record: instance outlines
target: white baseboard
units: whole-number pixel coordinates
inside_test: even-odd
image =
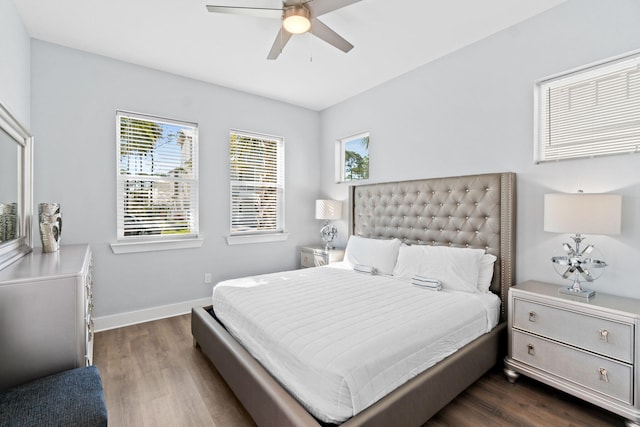
[[[192,307],[211,305],[211,298],[204,298],[202,299],[194,300],[173,304],[161,306],[113,315],[98,317],[94,318],[94,330],[98,332],[156,320],[184,314],[191,312]]]

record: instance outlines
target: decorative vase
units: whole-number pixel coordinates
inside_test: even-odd
[[[17,203],[13,202],[14,203],[0,203],[0,242],[12,240],[17,237]]]
[[[60,212],[60,205],[57,203],[40,203],[38,211],[39,213],[39,227],[43,253],[44,252],[55,252],[59,250],[60,240],[62,225],[62,220]]]

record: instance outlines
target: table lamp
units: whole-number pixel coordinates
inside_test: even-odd
[[[342,204],[340,201],[332,200],[316,200],[316,219],[326,220],[324,226],[321,228],[320,233],[322,239],[325,244],[325,250],[333,249],[332,242],[337,235],[337,230],[335,226],[329,222],[332,220],[337,220],[341,218],[342,214]]]
[[[591,254],[594,249],[594,245],[588,245],[581,250],[581,243],[585,238],[583,234],[592,234],[613,235],[620,234],[621,224],[621,196],[613,194],[586,194],[581,191],[574,194],[545,194],[544,201],[544,230],[549,232],[564,233],[573,233],[574,247],[567,243],[562,244],[566,255],[552,257],[551,261],[562,268],[566,265],[566,270],[560,274],[563,278],[573,280],[572,286],[560,289],[560,293],[587,298],[595,295],[595,291],[581,288],[581,280],[591,282],[600,275],[607,264],[603,260],[595,259]],[[597,269],[600,269],[600,274],[596,275]]]

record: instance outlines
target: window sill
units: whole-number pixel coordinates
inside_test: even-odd
[[[124,242],[111,243],[110,245],[114,254],[121,254],[169,250],[201,247],[204,243],[204,239],[198,238],[193,239],[176,240],[156,241],[146,241]]]
[[[288,236],[288,233],[275,233],[271,234],[265,234],[243,235],[231,235],[226,237],[227,244],[230,245],[248,244],[257,243],[263,243],[281,241],[287,240]]]

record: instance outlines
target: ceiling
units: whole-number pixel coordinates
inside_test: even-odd
[[[205,4],[257,7],[281,7],[280,0],[55,0],[13,0],[31,37],[53,43],[271,98],[315,110],[321,110],[560,4],[567,0],[405,0],[398,2],[383,0],[364,0],[322,16],[321,20],[353,44],[355,48],[345,54],[309,34],[294,36],[276,61],[265,60],[280,25],[280,20],[206,12]]]

